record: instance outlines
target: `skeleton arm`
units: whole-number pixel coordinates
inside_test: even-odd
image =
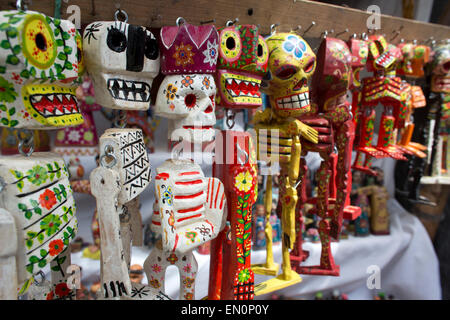
[[[101,261],[101,274],[103,286],[103,292],[104,298],[119,298],[123,295],[128,295],[131,291],[131,282],[128,275],[128,269],[125,261],[123,247],[120,232],[120,222],[117,204],[117,199],[120,189],[120,179],[118,173],[112,170],[101,167],[92,170],[90,177],[92,194],[96,197],[101,240],[101,248],[102,252]]]

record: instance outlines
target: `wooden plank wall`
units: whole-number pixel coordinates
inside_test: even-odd
[[[263,35],[270,33],[270,24],[279,24],[278,31],[288,31],[296,29],[301,24],[300,35],[310,26],[312,21],[317,22],[306,34],[305,38],[320,38],[324,30],[334,30],[334,36],[348,28],[348,33],[342,33],[336,37],[347,39],[353,33],[367,32],[366,22],[370,14],[364,11],[311,1],[297,0],[135,0],[62,0],[61,5],[61,18],[67,18],[66,8],[70,5],[78,5],[81,10],[81,24],[85,25],[94,21],[113,20],[117,4],[126,11],[129,17],[129,23],[157,28],[166,25],[174,25],[177,18],[181,16],[189,23],[194,24],[209,22],[215,18],[215,26],[222,26],[229,20],[239,19],[241,24],[255,24],[261,26]],[[450,27],[390,16],[381,15],[381,29],[377,32],[386,36],[387,40],[396,43],[402,38],[408,41],[415,39],[421,44],[431,37],[437,40],[450,38]],[[28,9],[54,16],[55,0],[33,0]],[[15,1],[9,0],[0,0],[0,10],[15,8]]]

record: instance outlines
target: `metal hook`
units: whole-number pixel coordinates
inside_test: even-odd
[[[322,31],[321,37],[323,34],[323,39],[326,39],[328,35],[328,31],[326,29],[323,33]]]
[[[239,21],[239,18],[235,18],[234,22],[233,20],[228,20],[226,23],[226,27],[229,27],[233,25]]]
[[[216,21],[215,17],[214,19],[206,21],[202,21],[201,20],[200,25],[202,25],[210,23],[215,23]]]
[[[344,34],[349,32],[349,30],[347,27],[345,30],[335,34],[336,37],[342,34]]]
[[[33,278],[34,278],[34,283],[38,286],[42,285],[44,282],[46,278],[45,275],[45,273],[41,270],[35,274]],[[41,278],[41,280],[40,281],[36,280],[36,277],[38,274]]]
[[[302,27],[301,25],[298,25],[296,29],[291,30],[291,32],[297,32],[295,33],[299,32],[301,32],[299,31],[303,28]]]
[[[312,27],[316,25],[316,22],[314,21],[312,21],[309,27],[303,32],[302,36],[304,36]]]
[[[114,127],[119,128],[125,128],[127,124],[127,112],[123,110],[119,110],[116,114],[114,118]]]
[[[279,26],[279,23],[275,23],[277,24],[272,24],[270,27],[270,31],[271,29],[270,34],[272,35],[276,33],[276,27]]]
[[[21,155],[28,157],[33,153],[34,149],[34,138],[33,133],[31,130],[25,129],[21,129],[18,133],[19,142],[18,147],[18,149]]]
[[[17,0],[16,3],[16,9],[20,11],[26,11],[28,8],[28,6],[25,0],[24,1],[20,0]]]
[[[119,8],[118,11],[117,9],[114,15],[115,21],[122,21],[120,20],[119,19],[119,14],[122,14],[124,16],[124,20],[121,22],[123,22],[127,23],[128,19],[128,14],[123,10]]]
[[[101,156],[100,161],[101,166],[109,169],[110,168],[114,167],[117,163],[117,159],[115,155],[114,154],[114,149],[112,146],[112,145],[107,144],[104,149],[104,154]],[[113,160],[109,162],[109,163],[105,161],[107,157]]]
[[[234,127],[235,123],[235,112],[233,110],[229,109],[227,109],[226,112],[226,124],[230,130],[231,129]]]
[[[182,24],[185,24],[186,22],[186,20],[182,17],[178,17],[176,20],[176,25],[179,26]]]

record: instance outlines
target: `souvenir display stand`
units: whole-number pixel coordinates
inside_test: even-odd
[[[369,299],[387,293],[399,299],[441,299],[439,264],[428,232],[416,215],[420,205],[433,207],[437,204],[421,194],[421,184],[447,184],[450,176],[449,118],[450,68],[450,27],[383,15],[306,0],[281,1],[263,0],[126,1],[78,0],[80,15],[75,18],[78,29],[69,20],[66,1],[42,0],[0,4],[0,126],[3,131],[0,167],[0,299],[13,299],[24,294],[26,299],[65,299],[202,300],[315,299],[339,290],[349,299]],[[91,290],[72,290],[72,270],[82,270],[81,285]],[[256,220],[266,248],[254,249]],[[379,19],[381,28],[368,29],[372,19]],[[272,228],[272,219],[279,222],[276,230]]]

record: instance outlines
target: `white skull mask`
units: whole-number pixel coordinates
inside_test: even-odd
[[[0,207],[5,209],[14,217],[18,238],[17,260],[18,280],[20,284],[44,268],[70,245],[71,240],[75,238],[78,226],[77,220],[75,215],[76,209],[66,167],[64,161],[59,155],[52,153],[43,153],[35,152],[29,158],[18,155],[0,158],[0,175],[5,185],[0,195]]]
[[[124,204],[138,196],[147,186],[151,180],[151,168],[143,138],[143,134],[141,129],[107,129],[100,139],[100,157],[101,165],[105,166],[117,171],[120,177],[122,187],[118,197],[119,203]]]
[[[189,75],[167,75],[160,86],[157,97],[155,111],[156,115],[170,119],[169,124],[169,137],[173,140],[179,140],[179,136],[190,142],[196,143],[214,140],[214,126],[216,122],[215,113],[215,99],[216,87],[213,76],[209,74],[193,74]]]
[[[134,110],[147,110],[150,106],[150,93],[153,80],[159,72],[160,64],[158,42],[152,33],[143,27],[116,21],[114,22],[94,22],[86,27],[83,38],[84,52],[87,70],[93,82],[96,95],[96,100],[99,104],[113,109]]]
[[[83,67],[81,43],[81,38],[74,25],[66,20],[55,19],[33,11],[18,11],[13,10],[0,12],[0,72],[0,126],[15,128],[38,129],[53,129],[57,127],[76,125],[83,123],[83,118],[79,111],[75,93]]]

